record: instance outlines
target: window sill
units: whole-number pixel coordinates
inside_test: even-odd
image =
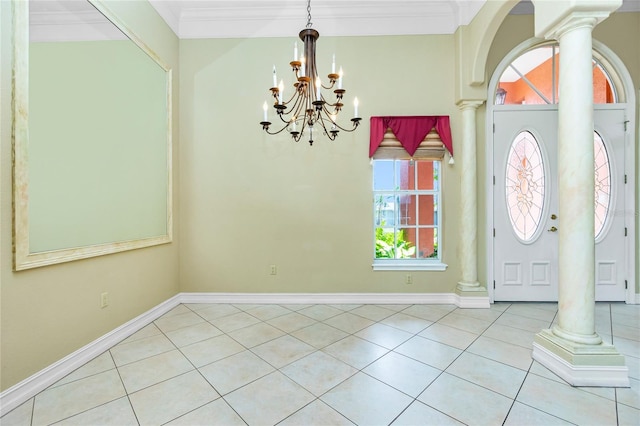
[[[374,271],[389,271],[393,270],[412,271],[444,271],[447,269],[448,265],[438,261],[410,260],[375,260],[372,266]]]

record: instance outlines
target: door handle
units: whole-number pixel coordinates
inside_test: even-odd
[[[549,230],[548,228],[548,232],[557,232],[557,228],[554,226],[552,226]]]

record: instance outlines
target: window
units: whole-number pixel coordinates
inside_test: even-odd
[[[404,269],[411,270],[420,269],[443,270],[447,267],[441,261],[440,207],[441,203],[441,161],[433,159],[373,159],[373,202],[375,247],[374,260],[374,269]]]
[[[560,96],[558,88],[559,84],[559,66],[561,58],[558,42],[553,42],[537,46],[524,53],[513,61],[501,75],[496,93],[495,105],[507,104],[557,104]],[[593,61],[593,102],[599,104],[614,103],[618,102],[615,87],[598,54],[594,50]]]

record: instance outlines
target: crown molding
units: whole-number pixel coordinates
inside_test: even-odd
[[[330,0],[317,0],[312,5],[312,26],[325,36],[353,36],[451,34],[461,25],[467,25],[487,0],[402,0],[392,1]],[[302,1],[280,0],[204,0],[198,1],[150,0],[151,4],[177,35],[181,38],[244,38],[267,37],[291,37],[306,25],[307,15],[306,6]]]
[[[127,36],[90,3],[86,2],[56,1],[47,2],[37,1],[30,1],[29,18],[29,42],[36,42],[96,41],[101,40],[126,40]]]

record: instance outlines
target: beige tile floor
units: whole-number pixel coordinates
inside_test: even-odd
[[[497,304],[486,310],[459,309],[448,305],[299,305],[195,304],[181,305],[1,418],[1,426],[16,425],[371,425],[561,425],[640,425],[640,306],[603,303],[596,304],[597,332],[625,355],[630,374],[631,388],[573,388],[531,358],[531,344],[535,333],[550,326],[556,317],[556,304],[535,303]]]

